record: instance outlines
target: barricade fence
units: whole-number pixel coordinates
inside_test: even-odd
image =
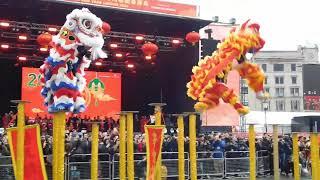
[[[241,177],[249,175],[249,151],[233,151],[231,152],[197,152],[197,168],[198,176],[210,178],[219,177],[235,177],[233,176]],[[91,179],[90,174],[91,154],[73,154],[71,155],[66,155],[65,170],[65,180],[87,180]],[[100,153],[98,160],[98,179],[103,180],[119,179],[119,152],[112,155],[105,153]],[[178,152],[162,152],[162,176],[170,178],[178,177]],[[257,175],[265,175],[270,172],[272,166],[271,161],[272,157],[268,151],[257,151],[256,155]],[[11,158],[10,156],[0,156],[0,179],[4,179],[9,180],[14,179],[14,173]],[[134,153],[134,161],[135,179],[145,178],[146,172],[146,153]],[[44,156],[45,166],[47,171],[48,179],[52,180],[52,155]],[[189,159],[189,153],[185,152],[185,176],[187,180],[189,177],[190,162]]]

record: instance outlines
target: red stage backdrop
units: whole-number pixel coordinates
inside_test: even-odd
[[[197,1],[195,0],[52,0],[55,1],[63,1],[84,4],[92,4],[102,6],[106,6],[120,8],[143,11],[161,13],[176,15],[187,16],[193,17],[197,16],[197,4],[196,6]]]
[[[240,117],[236,110],[229,104],[224,103],[221,99],[220,101],[220,105],[219,105],[215,108],[209,110],[202,115],[202,125],[205,126],[239,126],[239,123]],[[200,33],[201,39],[207,39],[208,35],[203,31],[207,29],[212,29],[212,38],[215,40],[221,40],[226,37],[231,28],[235,27],[237,26],[225,25],[221,25],[211,24],[207,26],[200,30]],[[240,91],[240,77],[237,71],[231,71],[228,76],[227,83],[228,87],[234,90],[234,92],[238,95]]]
[[[100,72],[86,71],[87,86],[84,92],[84,94],[87,104],[87,110],[83,113],[81,113],[81,116],[87,115],[93,118],[99,116],[103,119],[105,116],[110,117],[116,117],[119,112],[121,108],[121,74],[119,73]],[[42,117],[48,114],[47,109],[43,104],[43,98],[40,94],[41,88],[39,78],[40,80],[40,74],[38,68],[30,68],[24,67],[22,71],[22,81],[21,96],[23,100],[31,101],[31,103],[27,104],[25,109],[26,113],[32,120],[37,114]]]

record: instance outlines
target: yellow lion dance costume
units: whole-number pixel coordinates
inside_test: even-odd
[[[219,100],[221,97],[223,101],[232,105],[238,113],[243,115],[249,113],[249,108],[241,104],[237,95],[233,91],[233,89],[229,89],[226,84],[227,78],[229,71],[236,69],[241,77],[247,80],[249,87],[255,91],[258,98],[264,97],[263,88],[265,78],[264,74],[260,67],[256,64],[249,62],[246,58],[246,53],[256,53],[263,47],[265,42],[260,36],[259,30],[260,26],[257,24],[248,24],[249,20],[237,29],[235,28],[231,30],[228,36],[218,44],[218,48],[211,56],[207,56],[203,59],[199,61],[198,66],[194,66],[192,70],[193,74],[191,77],[191,81],[187,84],[187,95],[193,99],[198,101],[194,107],[197,111],[203,111],[210,108],[213,108],[219,104]],[[234,60],[237,60],[237,65],[234,65]]]

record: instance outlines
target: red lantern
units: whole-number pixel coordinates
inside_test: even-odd
[[[107,22],[103,22],[102,27],[103,33],[105,34],[110,32],[111,31],[111,27]]]
[[[151,56],[157,53],[159,48],[158,47],[156,44],[149,42],[145,44],[144,44],[141,49],[142,49],[142,50],[144,54],[144,55]]]
[[[186,40],[190,43],[192,43],[192,45],[195,45],[195,43],[199,42],[200,38],[200,36],[198,32],[192,31],[194,32],[189,32],[186,36]]]
[[[48,46],[49,44],[52,40],[52,35],[48,33],[43,33],[45,34],[40,34],[37,38],[37,42],[42,46]]]

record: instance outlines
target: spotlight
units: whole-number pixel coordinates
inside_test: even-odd
[[[180,40],[176,39],[173,39],[172,42],[173,44],[177,45],[181,43]]]
[[[152,58],[152,56],[145,56],[146,61],[147,60],[151,60]]]
[[[26,35],[19,35],[18,38],[19,40],[23,40],[24,41],[28,39]]]
[[[57,28],[53,27],[50,27],[49,26],[48,31],[53,32],[57,32]]]
[[[45,47],[41,47],[39,50],[42,52],[47,52],[48,50],[49,49]]]
[[[0,22],[0,26],[5,27],[9,27],[11,25],[7,22]]]
[[[96,61],[95,64],[97,66],[102,66],[102,62],[100,61]]]
[[[122,58],[123,56],[124,55],[120,53],[116,53],[115,56],[118,58]]]
[[[18,60],[22,61],[26,61],[27,59],[27,57],[25,56],[18,56]]]
[[[138,41],[143,41],[144,39],[144,37],[140,35],[138,35],[134,38]]]
[[[112,43],[108,46],[110,46],[110,48],[118,48],[118,45],[114,43]]]
[[[1,48],[6,49],[10,48],[9,47],[9,45],[7,44],[1,44]]]
[[[127,67],[131,69],[135,67],[134,64],[129,63],[128,65],[127,63]]]

